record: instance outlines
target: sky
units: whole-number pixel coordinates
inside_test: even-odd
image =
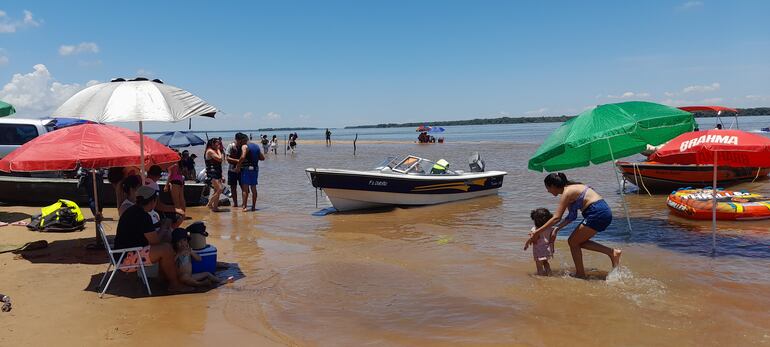
[[[153,77],[190,91],[221,110],[215,120],[193,120],[193,128],[203,130],[279,127],[328,127],[395,122],[418,122],[511,116],[574,115],[595,105],[632,100],[647,100],[677,106],[689,104],[715,104],[741,108],[770,105],[770,1],[440,1],[138,1],[7,1],[0,1],[0,100],[15,104],[19,117],[45,117],[80,89],[118,77]],[[147,124],[147,130],[184,130],[188,124]]]

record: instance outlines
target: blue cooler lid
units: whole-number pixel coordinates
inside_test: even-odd
[[[217,253],[217,251],[216,247],[210,244],[208,244],[205,248],[193,251],[200,256],[215,254]]]

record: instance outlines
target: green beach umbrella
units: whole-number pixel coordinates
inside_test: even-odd
[[[529,161],[528,168],[535,171],[555,171],[588,166],[592,163],[598,164],[639,153],[646,149],[647,144],[658,145],[666,142],[683,133],[692,131],[696,124],[691,113],[675,108],[650,102],[632,101],[622,103],[601,105],[586,111],[564,123],[546,139]]]
[[[0,101],[0,117],[3,117],[11,115],[15,113],[16,111],[14,107],[12,105],[2,101]]]
[[[646,149],[647,144],[658,145],[666,142],[683,133],[691,131],[695,128],[695,120],[691,113],[675,108],[650,102],[633,101],[620,103],[601,105],[586,111],[565,122],[546,139],[529,161],[528,168],[535,171],[557,171],[603,163],[639,153]],[[620,181],[616,168],[614,168],[619,187]]]

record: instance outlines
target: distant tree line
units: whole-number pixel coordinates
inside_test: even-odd
[[[738,108],[738,116],[757,116],[770,115],[770,107],[760,107],[756,108],[746,108],[744,109]],[[694,112],[694,117],[699,118],[715,117],[718,115],[714,112]],[[731,116],[731,113],[722,113],[721,117],[727,116]]]
[[[561,116],[520,117],[479,118],[468,120],[445,121],[423,122],[395,123],[385,123],[373,125],[348,126],[344,129],[375,128],[415,127],[424,125],[437,126],[475,125],[513,124],[538,123],[564,122],[576,116],[569,116],[563,115]],[[738,109],[738,116],[747,116],[770,115],[770,107],[760,107],[758,108],[752,108]],[[694,117],[698,118],[705,117],[716,117],[716,112],[694,112]],[[730,116],[723,113],[722,116]]]
[[[470,120],[443,121],[427,122],[395,123],[389,123],[373,125],[349,126],[345,129],[368,128],[382,128],[405,127],[418,127],[423,125],[440,126],[473,125],[506,124],[537,123],[558,122],[563,122],[573,117],[564,115],[560,116],[525,117],[511,117],[489,118],[483,119],[479,118]]]

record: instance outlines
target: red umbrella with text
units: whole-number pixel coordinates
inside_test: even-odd
[[[712,242],[715,244],[717,193],[716,195],[717,180],[716,176],[718,165],[732,167],[770,167],[770,138],[760,135],[738,130],[715,130],[688,132],[673,139],[653,154],[649,160],[664,163],[680,163],[685,162],[697,164],[713,164],[714,172],[712,190],[713,199],[712,214]]]
[[[97,197],[96,190],[96,169],[104,168],[130,166],[137,166],[141,165],[140,142],[144,144],[144,165],[149,165],[169,163],[179,161],[179,155],[169,148],[153,139],[146,136],[141,139],[139,134],[127,129],[109,125],[95,124],[85,124],[78,126],[61,129],[45,134],[26,143],[0,160],[0,171],[9,172],[62,171],[75,170],[79,168],[92,169],[94,187],[94,196]],[[97,231],[97,243],[101,240]],[[96,203],[98,212],[98,197]]]

